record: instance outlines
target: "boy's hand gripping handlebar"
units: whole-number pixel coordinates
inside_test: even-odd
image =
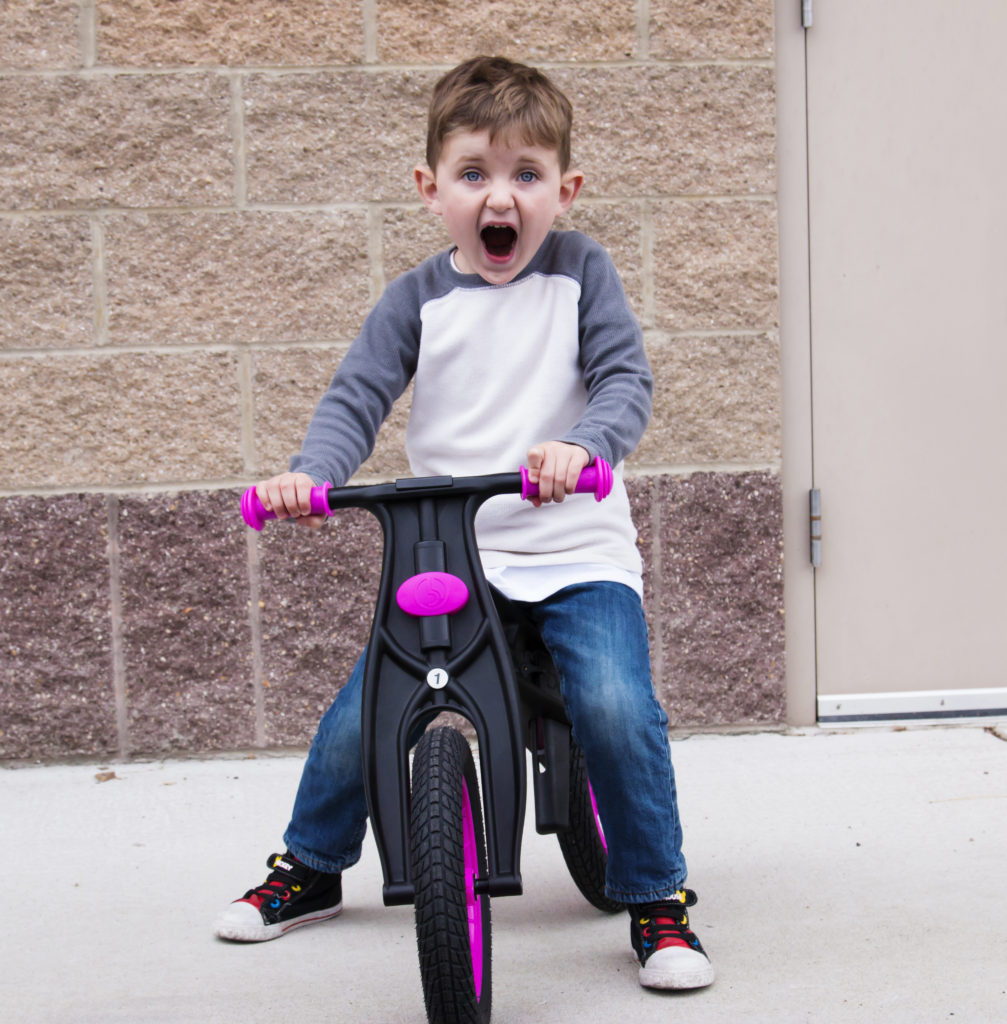
[[[254,486],[247,489],[241,500],[241,510],[243,518],[247,525],[256,530],[261,532],[266,521],[278,518],[273,510],[267,510],[258,497]],[[328,506],[327,495],[331,485],[328,481],[322,485],[312,488],[310,496],[311,515],[331,515],[334,511]]]
[[[599,456],[581,472],[575,487],[575,493],[593,493],[597,501],[603,500],[611,491],[613,484],[613,472],[608,462]],[[266,521],[277,517],[275,512],[264,507],[253,486],[244,493],[241,503],[242,515],[246,524],[257,531],[261,531]],[[329,505],[328,494],[332,484],[326,483],[312,489],[310,499],[311,515],[331,515],[335,510]],[[528,469],[522,466],[519,474],[513,474],[514,491],[519,493],[523,501],[539,496],[538,484],[530,482]]]
[[[593,493],[597,502],[601,501],[609,495],[613,485],[613,471],[607,461],[599,456],[580,473],[573,493]],[[520,470],[521,482],[520,494],[523,501],[539,496],[539,485],[531,482],[529,478],[529,470],[523,465]]]

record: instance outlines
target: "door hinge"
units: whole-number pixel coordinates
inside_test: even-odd
[[[822,560],[822,529],[821,506],[821,494],[819,489],[810,489],[809,494],[810,557],[811,563],[814,568],[820,567]]]
[[[806,29],[811,27],[813,23],[813,0],[801,0],[801,12],[802,26]]]

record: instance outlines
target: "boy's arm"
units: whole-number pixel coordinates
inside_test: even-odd
[[[649,420],[652,403],[653,379],[645,353],[641,328],[631,310],[618,274],[607,252],[595,242],[585,255],[579,307],[581,363],[589,400],[585,412],[569,432],[557,440],[583,447],[591,456],[600,455],[615,466],[636,448]]]

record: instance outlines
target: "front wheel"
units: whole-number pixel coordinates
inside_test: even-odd
[[[607,846],[595,799],[588,776],[584,754],[578,743],[571,736],[570,743],[570,827],[556,834],[565,862],[573,880],[586,899],[599,910],[610,913],[625,909],[622,904],[607,897],[605,889],[607,858]]]
[[[482,1024],[489,1021],[491,1005],[491,929],[489,896],[475,893],[475,880],[486,875],[486,852],[477,776],[469,743],[456,729],[442,726],[424,734],[416,748],[413,765],[410,828],[412,874],[415,891],[415,917],[421,976],[428,1019],[433,1024]]]

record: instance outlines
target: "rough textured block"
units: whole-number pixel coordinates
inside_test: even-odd
[[[616,266],[634,312],[640,320],[644,319],[644,283],[642,224],[642,212],[639,205],[631,203],[595,203],[578,201],[571,211],[557,222],[557,227],[576,229],[590,236],[605,246]]]
[[[623,60],[636,54],[636,0],[591,0],[571,5],[545,5],[535,0],[512,0],[506,3],[486,3],[479,0],[457,0],[448,4],[440,0],[376,0],[378,60],[385,62],[406,63],[424,62],[451,65],[477,54],[500,54],[522,62],[600,60]]]
[[[773,203],[736,201],[691,203],[674,201],[656,204],[653,215],[656,325],[669,330],[720,330],[729,329],[764,330],[778,325],[778,254],[776,209]]]
[[[424,71],[372,72],[352,71],[306,75],[248,75],[244,89],[247,142],[247,189],[249,202],[409,202],[416,198],[412,169],[424,159],[427,105],[437,73]]]
[[[359,211],[339,210],[313,213],[140,214],[108,217],[106,228],[106,251],[109,339],[113,344],[230,343],[283,340],[328,341],[354,336],[368,308],[370,283],[365,213]]]
[[[46,78],[35,76],[8,78],[0,92],[0,124],[4,125],[4,159],[0,166],[0,206],[16,209],[45,209],[60,207],[142,206],[227,203],[233,200],[234,169],[230,125],[230,85],[224,77],[212,74],[197,75],[60,77]]]
[[[263,477],[286,471],[290,456],[299,451],[303,437],[315,408],[345,352],[346,345],[333,348],[284,348],[260,350],[252,353],[255,454],[256,474]]]
[[[99,63],[114,65],[175,65],[198,64],[253,65],[307,65],[359,62],[363,55],[363,3],[319,3],[315,0],[231,0],[210,4],[202,0],[174,0],[170,4],[153,0],[97,0],[97,46]]]
[[[128,497],[119,501],[118,518],[122,588],[122,611],[128,740],[130,752],[152,754],[230,749],[253,744],[256,733],[248,605],[249,597],[245,527],[239,515],[239,491],[224,491]]]
[[[11,488],[181,481],[236,476],[244,469],[239,452],[240,427],[238,374],[233,355],[213,352],[174,355],[136,354],[103,354],[0,361],[0,391],[5,397],[5,416],[10,426],[0,434],[0,478]]]
[[[34,0],[30,3],[17,0],[0,4],[0,69],[61,69],[79,67],[81,63],[78,41],[79,0]]]
[[[662,478],[659,482],[661,576],[657,595],[663,675],[660,694],[673,726],[783,721],[785,709],[783,592],[782,575],[782,493],[778,476],[754,472],[738,475],[701,473],[685,478]]]
[[[260,534],[262,645],[266,716],[266,738],[268,745],[306,745],[314,734],[319,719],[344,683],[368,640],[380,572],[381,538],[377,521],[365,510],[342,510],[317,533],[292,524],[278,524]]]
[[[640,465],[699,464],[706,462],[738,462],[778,464],[781,456],[780,342],[775,334],[755,334],[722,338],[685,336],[664,340],[651,340],[647,351],[655,379],[654,411],[648,429],[632,460]]]
[[[693,194],[772,193],[775,189],[775,95],[772,69],[759,67],[691,66],[684,67],[644,66],[562,69],[551,74],[574,104],[574,160],[586,173],[592,196],[631,196]]]
[[[111,616],[107,530],[108,516],[105,497],[97,495],[65,495],[49,497],[19,496],[0,499],[0,758],[44,759],[78,755],[104,755],[118,750],[112,659]]]
[[[452,243],[441,218],[433,214],[424,206],[402,208],[398,207],[382,210],[382,261],[385,283],[390,282],[400,275],[436,253],[451,247]]]
[[[86,219],[74,217],[65,219],[0,220],[0,293],[3,297],[3,315],[0,319],[0,349],[63,348],[91,344],[94,333],[94,306],[91,231]]]
[[[649,51],[651,58],[667,60],[712,60],[769,59],[773,53],[774,27],[774,0],[705,0],[701,3],[683,3],[679,0],[649,0]]]

